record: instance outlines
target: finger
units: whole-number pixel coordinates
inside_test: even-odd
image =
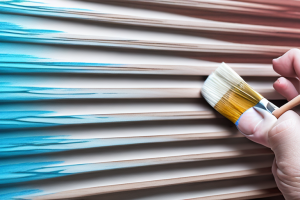
[[[273,67],[276,72],[283,76],[288,77],[300,77],[300,50],[298,49],[291,49],[282,56],[278,58],[273,60]]]
[[[289,101],[296,97],[299,93],[295,86],[294,85],[291,81],[283,77],[280,77],[273,85],[274,89],[283,96]]]
[[[275,116],[274,116],[269,112],[258,107],[254,107],[250,109],[249,109],[241,116],[239,120],[238,129],[249,139],[257,143],[261,144],[265,146],[270,147],[268,144],[268,132],[271,128],[276,122],[277,120]]]

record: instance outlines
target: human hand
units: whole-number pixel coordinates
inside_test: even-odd
[[[243,132],[245,136],[253,141],[264,145],[272,149],[275,154],[275,159],[273,163],[272,170],[276,182],[279,189],[287,200],[293,200],[300,199],[300,118],[298,114],[293,111],[286,111],[278,120],[273,116],[261,109],[252,108],[248,111],[241,118],[239,126],[238,128]],[[300,78],[300,49],[292,49],[279,58],[273,60],[273,67],[276,72],[283,76],[276,81],[273,86],[277,92],[278,92],[289,101],[298,95],[299,95],[299,82],[297,78]],[[243,119],[245,123],[241,123]]]

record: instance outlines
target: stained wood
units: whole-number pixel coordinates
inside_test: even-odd
[[[298,1],[296,0],[289,0],[285,1],[277,0],[236,0],[234,1],[247,2],[253,2],[269,5],[273,5],[290,6],[296,8],[300,7],[300,5]]]
[[[238,23],[221,22],[210,20],[192,20],[188,21],[187,19],[178,20],[174,20],[167,18],[148,18],[139,16],[125,15],[120,14],[108,13],[103,14],[103,12],[95,10],[90,12],[81,10],[81,11],[74,9],[64,10],[60,8],[53,8],[53,13],[49,14],[47,8],[38,7],[38,12],[30,8],[29,5],[27,14],[37,16],[43,16],[56,17],[64,19],[83,20],[94,22],[116,24],[123,25],[146,26],[146,27],[165,28],[180,29],[178,30],[205,32],[213,33],[245,35],[263,36],[270,37],[270,36],[286,38],[299,38],[300,29],[294,28],[288,28],[272,26],[254,25]],[[18,9],[15,10],[6,10],[6,12],[10,12],[20,14]],[[276,16],[280,16],[281,12],[285,12],[284,10],[280,12],[279,11],[275,11]],[[295,16],[295,12],[291,12],[290,16]],[[47,42],[56,43],[50,40]],[[64,42],[68,42],[67,40]],[[240,8],[237,9],[241,10]]]
[[[263,16],[267,17],[276,15],[276,17],[286,18],[291,19],[297,19],[300,13],[297,12],[296,8],[299,7],[299,3],[291,1],[284,2],[280,1],[269,1],[259,0],[251,1],[253,0],[228,1],[220,0],[216,1],[202,0],[166,0],[162,1],[154,0],[155,1],[147,0],[125,0],[126,4],[122,1],[118,0],[114,0],[110,2],[122,3],[122,5],[126,5],[134,6],[134,4],[140,4],[151,9],[157,7],[164,7],[168,8],[173,7],[180,9],[184,8],[185,9],[196,10],[194,9],[207,10],[213,12],[220,12],[241,14],[257,16]],[[98,0],[93,0],[96,2],[105,2]]]
[[[281,193],[278,188],[272,188],[268,189],[255,190],[251,191],[243,192],[228,194],[226,194],[211,196],[196,198],[189,199],[192,200],[232,200],[245,200],[251,198],[261,198],[277,196],[281,195]]]

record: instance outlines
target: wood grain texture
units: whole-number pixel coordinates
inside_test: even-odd
[[[269,197],[280,194],[271,175],[270,167],[274,156],[271,150],[248,141],[223,117],[208,106],[201,96],[201,87],[206,77],[218,67],[220,62],[225,61],[257,91],[270,100],[280,100],[284,99],[271,86],[278,75],[272,68],[271,59],[281,55],[291,48],[299,46],[300,31],[298,22],[300,5],[297,1],[229,0],[121,0],[89,0],[85,1],[57,0],[46,2],[39,0],[36,4],[25,1],[0,1],[1,17],[0,26],[6,27],[0,31],[1,44],[0,53],[1,105],[0,126],[2,139],[0,168],[5,168],[4,178],[0,178],[0,196],[14,194],[9,199],[121,199],[127,195],[141,199],[162,199],[157,197],[188,199],[243,199]]]
[[[3,62],[0,71],[2,73],[12,73],[16,72],[21,73],[59,73],[66,74],[64,73],[85,74],[128,74],[151,75],[176,75],[199,76],[207,76],[213,72],[219,65],[219,63],[213,64],[204,64],[195,66],[191,65],[168,65],[160,64],[162,65],[144,64],[112,64],[108,66],[99,64],[96,66],[90,66],[87,64],[82,63],[81,68],[75,66],[70,63],[66,63],[63,67],[60,63],[50,62],[27,62],[19,63],[7,62]],[[248,76],[275,77],[279,76],[272,68],[271,64],[246,64],[242,63],[238,64],[234,63],[230,63],[229,66],[233,69],[241,76]],[[36,68],[37,64],[39,66],[43,66],[43,68]]]
[[[211,20],[197,22],[184,20],[177,20],[149,18],[134,17],[129,15],[128,16],[124,15],[110,14],[109,13],[105,14],[96,13],[80,12],[77,11],[69,13],[74,14],[81,16],[86,20],[109,23],[131,25],[138,26],[142,26],[160,28],[167,28],[178,29],[188,31],[201,31],[215,33],[222,33],[247,35],[283,37],[290,38],[299,38],[299,29],[293,28],[289,28],[270,26],[256,25],[233,23],[213,21]]]
[[[300,5],[298,1],[296,0],[289,0],[285,1],[277,0],[236,0],[234,1],[245,2],[252,2],[268,5],[274,5],[287,6],[296,8],[300,7]]]
[[[216,181],[221,180],[241,178],[255,176],[261,176],[271,174],[271,168],[261,168],[259,169],[255,169],[249,170],[239,171],[224,173],[203,175],[198,176],[186,177],[171,179],[167,179],[151,181],[144,182],[130,183],[118,185],[105,186],[101,187],[88,188],[76,190],[62,192],[50,195],[42,196],[33,198],[33,200],[59,199],[66,199],[82,197],[110,193],[136,190],[152,188],[166,186],[189,183],[197,182]],[[250,193],[250,195],[255,193],[257,195],[258,191]],[[241,194],[233,194],[236,196],[241,196]]]
[[[205,32],[207,33],[230,34],[254,36],[259,36],[289,38],[299,39],[299,29],[295,28],[289,28],[272,26],[256,25],[238,23],[222,22],[211,20],[185,20],[187,19],[179,20],[174,20],[167,18],[151,18],[129,15],[131,14],[126,15],[110,13],[105,13],[96,10],[90,11],[71,9],[51,8],[52,12],[51,14],[47,8],[40,7],[31,9],[28,5],[28,12],[25,14],[37,16],[46,16],[65,19],[82,20],[94,22],[124,25],[132,25],[142,27],[160,28],[167,29],[165,28],[177,29],[187,31]],[[283,13],[289,13],[281,8],[278,8],[272,13],[279,17]],[[17,9],[13,10],[9,10],[10,13],[23,14],[20,10]],[[298,11],[292,11],[289,16],[296,18],[300,15],[295,15]],[[268,9],[266,9],[260,13],[268,12]],[[241,11],[241,8],[236,9]]]
[[[245,200],[250,198],[252,199],[257,198],[261,198],[277,196],[281,195],[281,193],[278,188],[270,188],[270,189],[252,190],[254,191],[242,192],[238,193],[226,194],[211,196],[197,198],[193,198],[189,200]]]
[[[124,2],[126,2],[127,6],[131,6],[133,4],[140,4],[146,7],[153,8],[150,6],[162,7],[164,6],[169,8],[172,7],[176,7],[180,9],[184,8],[185,9],[196,10],[194,9],[206,10],[214,12],[218,12],[233,13],[249,15],[258,16],[263,16],[267,17],[276,15],[278,17],[283,18],[294,19],[298,19],[300,14],[297,10],[299,3],[292,1],[283,2],[281,1],[265,1],[261,0],[253,1],[249,0],[241,1],[229,1],[219,0],[215,1],[203,0],[166,0],[162,1],[154,0],[155,1],[147,0],[129,0],[123,1],[117,0],[113,0],[112,2],[124,3],[121,5],[125,5]],[[102,2],[98,0],[94,0],[97,2]]]
[[[139,40],[132,40],[108,38],[104,38],[95,36],[83,35],[61,33],[59,34],[41,34],[36,37],[35,35],[29,36],[24,36],[20,35],[12,38],[2,37],[2,40],[6,41],[38,43],[39,44],[71,45],[82,46],[100,47],[111,48],[120,48],[140,50],[155,51],[167,51],[176,52],[207,53],[211,53],[227,55],[233,54],[244,55],[249,55],[270,56],[277,57],[282,54],[294,47],[282,46],[258,45],[246,44],[242,44],[234,43],[226,44],[192,43],[176,43],[155,41]],[[300,29],[298,33],[295,34],[298,36],[300,35]],[[232,28],[229,30],[237,30]]]
[[[90,99],[167,99],[165,98],[174,99],[179,99],[183,98],[188,99],[202,98],[201,92],[201,88],[129,88],[110,88],[100,89],[78,88],[74,88],[70,89],[66,88],[29,88],[23,87],[19,91],[11,92],[3,92],[0,98],[1,102],[31,101],[51,100]],[[253,87],[256,91],[266,98],[271,100],[280,99],[284,98],[279,94],[272,88],[264,87],[257,88]]]

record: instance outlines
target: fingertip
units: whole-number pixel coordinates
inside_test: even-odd
[[[248,110],[241,116],[240,121],[238,125],[238,129],[249,139],[255,142],[263,145],[268,147],[267,137],[267,133],[269,130],[277,120],[271,113],[260,108],[257,108],[253,107]]]
[[[296,88],[291,81],[283,77],[281,77],[276,80],[273,85],[274,89],[288,100],[290,100],[297,96],[298,94],[298,92]]]
[[[273,65],[274,64],[278,64],[278,63],[280,60],[282,56],[279,57],[272,60]]]
[[[288,77],[300,77],[300,50],[296,48],[293,48],[280,57],[277,58],[272,61],[273,63],[273,67],[274,71],[283,76]]]
[[[273,87],[275,90],[286,98],[287,98],[285,92],[286,87],[287,89],[287,80],[283,77],[278,78],[273,84]]]
[[[279,90],[284,89],[287,87],[287,80],[283,77],[278,78],[274,83],[273,86],[276,90],[279,89]]]

